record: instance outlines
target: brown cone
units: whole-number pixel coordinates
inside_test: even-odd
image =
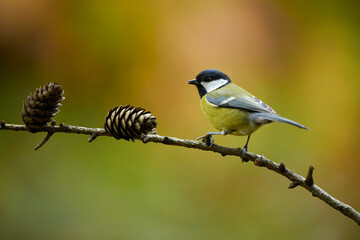
[[[64,99],[63,95],[64,91],[62,89],[61,85],[54,83],[48,83],[44,86],[36,89],[36,91],[28,96],[27,99],[23,103],[23,107],[21,115],[23,120],[25,124],[31,131],[31,132],[35,132],[43,126],[47,125],[47,123],[51,121],[55,114],[61,110],[57,108],[61,106],[60,102]]]
[[[105,119],[104,129],[108,132],[112,134],[116,139],[134,140],[144,134],[145,135],[155,130],[157,124],[156,119],[149,111],[145,111],[143,108],[128,105],[124,106],[119,106],[114,108],[110,110]]]

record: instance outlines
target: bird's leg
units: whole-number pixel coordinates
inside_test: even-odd
[[[242,149],[242,154],[241,159],[242,157],[243,161],[247,162],[248,161],[243,159],[243,158],[247,152],[248,150],[248,145],[251,134],[250,136],[249,134],[245,145]]]
[[[248,135],[248,136],[245,146],[243,148],[245,151],[246,153],[248,149],[249,138],[250,140],[251,135]]]
[[[204,139],[202,140],[209,148],[213,145],[214,141],[212,137],[212,135],[226,135],[228,132],[225,130],[224,130],[220,132],[209,132],[204,135],[197,138],[195,139],[197,140]]]

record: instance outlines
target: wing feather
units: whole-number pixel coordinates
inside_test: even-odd
[[[219,107],[241,109],[252,112],[263,112],[268,113],[277,114],[273,109],[263,102],[257,98],[253,96],[249,96],[239,98],[233,97],[222,97],[214,98],[208,95],[206,97],[209,102]]]

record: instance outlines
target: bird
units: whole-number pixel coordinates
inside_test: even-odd
[[[273,122],[280,122],[289,124],[303,129],[310,130],[309,128],[292,120],[282,117],[278,114],[268,105],[239,86],[232,82],[230,78],[224,73],[218,70],[212,69],[208,69],[200,72],[195,78],[187,82],[196,86],[200,97],[200,105],[202,112],[207,120],[220,132],[208,132],[196,140],[202,139],[210,148],[214,142],[212,135],[229,135],[248,136],[245,146],[242,149],[244,155],[248,150],[248,146],[251,135],[262,126],[266,125]]]

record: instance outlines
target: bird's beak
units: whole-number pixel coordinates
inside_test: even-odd
[[[193,79],[187,82],[189,84],[197,85],[197,83],[198,83],[196,79]]]

